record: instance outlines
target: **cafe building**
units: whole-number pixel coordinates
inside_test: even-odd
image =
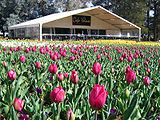
[[[13,38],[23,38],[38,39],[42,40],[43,39],[47,39],[51,40],[58,39],[62,40],[65,39],[139,39],[140,41],[141,33],[141,28],[132,23],[117,15],[111,12],[100,6],[96,6],[96,7],[87,8],[70,11],[58,13],[53,14],[35,19],[15,25],[9,27],[9,36]]]

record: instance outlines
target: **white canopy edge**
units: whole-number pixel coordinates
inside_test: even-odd
[[[58,13],[53,14],[49,15],[39,18],[27,21],[28,22],[25,22],[15,25],[9,27],[9,29],[20,28],[24,27],[22,26],[34,25],[35,23],[38,24],[42,24],[57,20],[62,18],[71,16],[77,14],[91,10],[100,7],[98,6],[94,7],[88,8],[73,10],[74,11],[69,11]]]
[[[97,6],[100,8],[105,11],[118,18],[122,20],[123,21],[124,21],[133,26],[137,28],[137,29],[141,29],[141,28],[134,24],[123,18],[119,16],[114,13],[113,13],[110,11],[100,6]]]
[[[39,27],[39,23],[37,24],[30,24],[21,26],[13,27],[11,26],[8,28],[9,30],[17,28],[22,28],[26,27],[24,28],[31,27]],[[19,25],[18,23],[17,25]],[[15,25],[14,24],[14,26],[15,26]]]
[[[60,19],[71,16],[76,14],[83,13],[87,11],[89,11],[95,9],[101,9],[110,14],[116,17],[132,26],[133,26],[138,29],[141,30],[141,28],[125,19],[111,12],[100,6],[97,6],[88,8],[73,10],[74,11],[69,11],[58,13],[53,14],[49,15],[39,18],[27,21],[28,22],[25,22],[15,25],[9,27],[9,31],[11,29],[19,28],[28,27],[34,27],[38,25],[39,25],[39,26],[44,24],[45,23],[46,23]]]

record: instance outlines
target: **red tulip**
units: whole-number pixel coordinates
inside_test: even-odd
[[[41,63],[39,62],[35,62],[35,65],[37,69],[40,69],[41,67]]]
[[[128,65],[125,72],[126,72],[126,73],[130,71],[131,69],[130,65],[129,67]]]
[[[59,53],[57,51],[57,55],[56,53],[57,57],[57,59],[60,59],[61,57]]]
[[[98,62],[97,62],[93,65],[92,70],[92,71],[95,75],[99,75],[101,72],[101,64]]]
[[[108,93],[105,89],[103,85],[101,86],[97,84],[96,83],[90,93],[89,98],[89,102],[92,108],[98,110],[100,110],[104,105],[106,101],[106,99],[108,95]]]
[[[49,67],[49,72],[53,74],[56,74],[58,70],[57,65],[55,64],[51,64]]]
[[[74,61],[75,59],[74,55],[73,57],[72,55],[70,58],[70,61]]]
[[[128,62],[132,62],[132,57],[129,56],[128,58]]]
[[[147,65],[148,65],[148,61],[145,61],[144,64]]]
[[[57,55],[51,53],[51,55],[50,55],[52,60],[55,61],[58,59],[57,56]]]
[[[136,78],[136,75],[134,71],[129,67],[127,67],[125,77],[128,83],[129,84],[133,82]]]
[[[57,76],[57,77],[59,81],[63,81],[64,79],[64,75],[62,73],[58,73]]]
[[[78,51],[75,51],[75,54],[78,55]]]
[[[64,73],[64,77],[67,78],[68,78],[68,73]]]
[[[20,61],[20,62],[24,63],[26,59],[26,58],[23,54],[22,57],[21,55],[19,59]]]
[[[44,47],[41,47],[39,50],[41,54],[46,54],[47,51],[46,50]]]
[[[138,54],[136,52],[134,55],[135,60],[136,59],[138,58]]]
[[[72,110],[70,108],[67,112],[67,120],[75,120],[75,116]]]
[[[14,70],[10,70],[7,74],[8,74],[8,78],[11,80],[15,80],[16,78],[16,72]]]
[[[128,56],[127,55],[126,53],[123,53],[122,56],[124,59]]]
[[[99,53],[97,56],[97,60],[98,60],[102,57],[101,56]]]
[[[65,92],[61,86],[60,86],[58,87],[57,87],[51,91],[50,96],[51,101],[57,103],[59,103],[63,101],[65,96]]]
[[[146,86],[149,86],[150,84],[150,78],[147,76],[146,76],[143,81]]]
[[[95,46],[94,48],[94,52],[97,52],[97,48]]]
[[[112,58],[111,57],[107,58],[111,61],[112,61]]]
[[[79,80],[77,71],[73,70],[72,71],[70,78],[73,83],[76,84],[78,83],[78,79]]]
[[[2,49],[5,51],[8,49],[4,48]]]
[[[135,67],[138,67],[139,63],[137,61],[135,64]]]
[[[141,52],[140,56],[143,57],[143,54]]]
[[[28,49],[30,48],[26,48],[25,51],[27,53],[29,53],[30,50]]]
[[[60,51],[60,54],[64,57],[66,57],[66,52],[64,51]]]
[[[50,50],[48,46],[45,47],[45,48],[47,52]]]
[[[35,45],[32,49],[33,52],[36,52],[36,47]]]
[[[76,51],[72,48],[71,50],[70,48],[70,52],[74,54],[75,52]]]
[[[120,57],[119,60],[121,63],[123,61],[123,57]]]
[[[13,50],[13,48],[11,46],[10,49],[11,53]]]
[[[20,111],[22,111],[24,104],[24,100],[22,100],[19,98],[15,98],[14,101],[13,105],[15,109],[15,110]]]
[[[83,55],[81,51],[79,54],[80,57]]]
[[[151,69],[150,71],[150,68],[146,68],[146,72],[150,73]]]

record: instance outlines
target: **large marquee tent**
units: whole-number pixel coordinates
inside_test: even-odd
[[[26,38],[39,39],[41,40],[46,38],[47,39],[65,38],[70,39],[79,37],[88,38],[105,38],[103,39],[114,38],[122,39],[129,38],[140,39],[141,35],[141,28],[132,23],[117,15],[111,12],[100,6],[96,6],[94,7],[81,9],[70,11],[58,13],[53,14],[42,17],[25,22],[15,25],[9,27],[9,34],[11,37],[18,38]]]

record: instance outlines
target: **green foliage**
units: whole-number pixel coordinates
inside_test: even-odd
[[[97,46],[97,52],[94,52],[94,48],[90,46],[89,47],[83,46],[80,46],[71,48],[79,52],[82,50],[83,54],[78,60],[78,55],[71,53],[69,47],[65,47],[67,53],[67,57],[61,57],[58,61],[53,61],[50,57],[49,52],[45,54],[41,54],[38,47],[36,52],[31,51],[27,53],[23,51],[27,48],[24,48],[18,51],[12,51],[11,53],[8,47],[7,51],[3,51],[3,47],[1,47],[0,61],[4,61],[8,64],[5,67],[1,62],[0,65],[0,117],[4,117],[8,120],[17,120],[20,115],[20,112],[16,111],[13,106],[14,98],[19,98],[25,101],[25,104],[23,109],[23,113],[28,115],[30,119],[39,120],[54,119],[56,115],[58,120],[60,118],[63,120],[65,119],[67,110],[71,108],[76,117],[76,120],[87,120],[94,119],[94,110],[90,106],[88,100],[89,94],[93,86],[96,82],[97,77],[92,73],[92,67],[95,62],[100,62],[102,65],[102,72],[98,79],[100,84],[105,86],[105,88],[109,93],[107,100],[103,109],[98,111],[98,117],[102,120],[110,119],[111,120],[120,117],[125,120],[150,119],[154,119],[160,112],[160,80],[160,70],[160,63],[158,63],[160,53],[160,49],[158,47],[130,46],[131,47],[123,46]],[[60,84],[66,92],[64,101],[60,104],[52,103],[50,99],[49,95],[52,90]],[[48,68],[52,63],[56,63],[58,66],[58,72],[61,73],[68,72],[70,77],[63,79],[65,80],[59,82],[55,74],[49,74]],[[129,64],[136,74],[136,80],[132,84],[128,84],[125,79],[125,69]],[[133,58],[132,62],[128,62],[126,58],[123,62],[119,62],[119,58],[124,52],[128,54],[130,53],[134,54],[136,50],[139,50],[143,57],[139,55],[137,59]],[[78,84],[73,84],[70,79],[71,70],[75,69],[78,72],[79,80]],[[16,80],[12,81],[7,78],[7,73],[10,69],[14,69],[17,74]],[[145,86],[143,82],[143,78],[148,75],[151,79],[151,83],[149,86]],[[50,50],[53,52],[59,52],[60,47],[50,46]],[[23,64],[19,60],[19,55],[25,55],[26,60]],[[42,66],[39,70],[35,66],[35,61],[40,61]],[[110,112],[112,108],[116,108],[116,113],[112,116]],[[74,55],[77,59],[73,61],[70,61],[70,56]],[[42,89],[42,93],[37,93],[36,89],[37,87]],[[151,68],[151,73],[146,72],[146,68]],[[143,64],[148,58],[150,59],[148,64]],[[95,56],[101,54],[101,58],[99,59]],[[140,64],[136,67],[134,66],[137,61]],[[108,60],[108,56],[112,58],[112,60]],[[119,48],[122,52],[118,51]]]

